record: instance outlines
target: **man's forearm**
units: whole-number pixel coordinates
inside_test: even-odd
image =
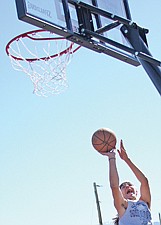
[[[143,173],[141,171],[130,159],[131,158],[127,158],[125,161],[126,163],[130,168],[138,180],[142,183],[146,181],[147,181],[147,179]]]
[[[120,186],[119,185],[119,178],[116,166],[116,159],[114,158],[109,158],[109,172],[110,186],[111,188],[116,187]]]

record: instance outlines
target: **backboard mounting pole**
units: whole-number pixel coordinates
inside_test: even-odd
[[[133,47],[136,52],[136,54],[135,54],[137,59],[143,67],[146,72],[156,88],[160,95],[161,95],[161,71],[160,66],[161,68],[161,62],[158,61],[153,58],[148,48],[145,40],[140,36],[139,29],[130,27],[130,26],[123,25],[121,29],[121,30],[123,34],[128,40]]]

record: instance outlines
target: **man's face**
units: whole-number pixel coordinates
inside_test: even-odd
[[[125,184],[121,187],[121,191],[122,193],[124,198],[127,199],[132,200],[136,200],[137,195],[137,191],[135,187],[136,186],[134,186],[131,184]]]

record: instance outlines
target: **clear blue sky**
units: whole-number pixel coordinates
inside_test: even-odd
[[[108,127],[116,132],[118,143],[122,137],[129,155],[149,179],[152,195],[152,214],[154,221],[158,221],[158,212],[161,212],[161,197],[160,193],[161,181],[161,98],[142,67],[134,67],[102,54],[95,53],[86,49],[82,48],[76,53],[68,67],[67,72],[70,87],[63,94],[47,98],[38,97],[32,93],[33,88],[29,79],[22,72],[14,71],[5,52],[5,46],[9,40],[20,33],[36,28],[18,20],[14,1],[6,0],[1,3],[1,23],[0,42],[1,69],[0,84],[0,122],[1,126],[0,133],[1,140],[0,157],[0,225],[98,225],[97,213],[93,188],[93,182],[103,186],[98,189],[101,205],[102,215],[104,224],[115,216],[116,212],[113,206],[108,180],[108,166],[107,159],[96,152],[91,145],[91,135],[97,128]],[[148,39],[150,50],[154,57],[161,60],[161,33],[160,20],[161,4],[160,0],[150,1],[129,0],[133,20],[143,27],[150,29]],[[117,157],[120,181],[129,180],[139,185],[125,164]]]

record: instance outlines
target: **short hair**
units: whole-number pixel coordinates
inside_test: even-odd
[[[134,185],[130,182],[128,181],[124,181],[126,182],[121,183],[119,187],[120,187],[120,189],[126,185],[132,186]]]

